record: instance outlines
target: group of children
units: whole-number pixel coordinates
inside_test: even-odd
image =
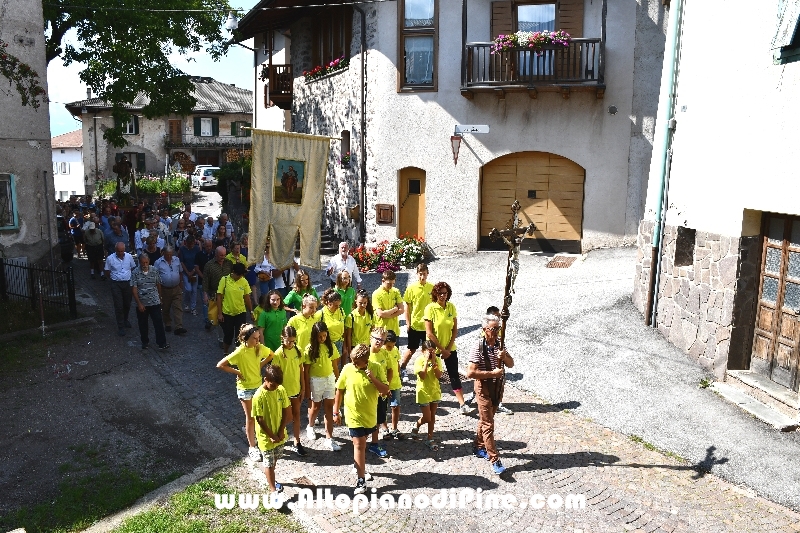
[[[417,267],[418,280],[407,287],[405,299],[394,286],[395,274],[389,271],[383,273],[381,286],[370,297],[366,291],[353,291],[347,270],[338,274],[336,286],[326,290],[321,299],[322,309],[318,310],[316,292],[309,286],[307,274],[298,271],[294,288],[284,300],[276,290],[263,295],[254,313],[254,324],[244,324],[239,333],[239,346],[216,365],[222,370],[236,375],[237,395],[245,412],[249,457],[255,461],[262,460],[271,491],[282,491],[280,484],[275,482],[274,468],[288,438],[286,428],[292,422],[294,452],[303,457],[307,453],[300,440],[300,406],[303,398],[309,399],[306,439],[316,440],[315,424],[319,413],[323,413],[325,437],[323,448],[338,452],[342,448],[333,438],[334,424],[346,423],[354,448],[354,472],[357,476],[355,494],[365,493],[370,474],[365,470],[366,451],[383,458],[389,454],[379,441],[406,438],[398,429],[400,413],[401,374],[421,342],[422,353],[413,364],[416,377],[416,400],[422,413],[411,430],[412,437],[417,438],[423,425],[427,425],[426,446],[436,451],[441,443],[434,438],[435,414],[442,393],[439,382],[443,372],[442,350],[454,350],[450,338],[446,348],[429,339],[424,341],[426,307],[432,304],[432,285],[427,282],[428,267],[423,263]],[[409,346],[402,358],[396,344],[399,337],[399,316],[404,313],[408,326]],[[391,429],[386,421],[389,407],[391,411]],[[296,313],[287,320],[287,309]]]

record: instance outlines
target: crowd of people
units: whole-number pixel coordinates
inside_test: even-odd
[[[428,266],[422,263],[416,268],[417,278],[402,294],[395,285],[395,272],[383,272],[381,286],[370,295],[361,288],[361,277],[345,242],[326,270],[332,285],[320,296],[310,284],[308,273],[298,268],[290,291],[266,290],[251,313],[247,304],[250,287],[244,282],[230,290],[221,280],[216,293],[222,305],[220,323],[230,322],[235,328],[226,330],[223,356],[216,367],[236,376],[237,395],[245,415],[245,433],[249,446],[248,456],[254,461],[262,461],[270,491],[282,492],[281,484],[275,481],[275,465],[286,449],[302,457],[308,455],[302,440],[300,411],[303,400],[307,400],[308,422],[305,428],[306,441],[318,440],[317,421],[322,414],[324,437],[322,449],[339,452],[342,446],[333,439],[334,425],[346,423],[353,446],[353,473],[356,477],[354,493],[363,495],[372,476],[366,469],[366,453],[388,458],[387,441],[411,438],[422,440],[428,448],[436,452],[443,443],[435,434],[436,411],[442,395],[440,380],[446,372],[461,414],[474,413],[476,402],[480,419],[475,439],[474,456],[488,460],[495,475],[505,471],[494,442],[494,418],[497,412],[513,413],[502,405],[502,384],[504,369],[515,364],[500,342],[500,311],[492,306],[484,316],[480,339],[469,353],[466,376],[477,381],[472,399],[463,396],[456,343],[458,332],[456,307],[450,300],[453,291],[446,282],[428,283]],[[410,381],[410,375],[416,376],[415,400],[421,413],[406,435],[399,427],[402,386]],[[405,319],[408,343],[401,355],[399,347],[401,314]],[[238,284],[244,266],[236,262],[231,275]],[[226,351],[237,332],[239,344],[229,355]],[[293,425],[291,442],[286,427]],[[229,291],[231,306],[224,305]],[[409,370],[413,355],[420,352]],[[427,434],[419,437],[424,425]]]

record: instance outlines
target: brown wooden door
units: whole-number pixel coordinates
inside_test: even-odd
[[[800,344],[800,217],[766,213],[763,222],[763,255],[759,293],[759,297],[751,362],[751,370],[760,373],[778,384],[793,390],[798,391],[798,367]]]
[[[168,120],[168,130],[169,140],[173,143],[180,143],[182,140],[182,133],[181,120]]]
[[[405,168],[400,171],[400,204],[398,219],[398,232],[401,237],[407,234],[420,236],[424,238],[425,232],[425,182],[426,174],[424,170],[416,168]]]

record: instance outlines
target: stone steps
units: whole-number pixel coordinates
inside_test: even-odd
[[[760,401],[749,394],[739,386],[729,382],[716,382],[712,385],[711,389],[722,397],[738,406],[745,411],[777,429],[785,432],[797,430],[799,424],[797,416],[791,416],[775,408]]]

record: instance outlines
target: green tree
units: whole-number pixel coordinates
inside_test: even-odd
[[[122,126],[131,119],[123,104],[132,103],[138,94],[146,95],[150,101],[141,111],[147,119],[173,113],[188,115],[196,102],[190,77],[170,63],[168,57],[174,50],[184,54],[205,50],[216,60],[226,53],[229,44],[223,33],[222,26],[230,6],[226,0],[129,0],[123,3],[118,0],[46,0],[43,4],[46,34],[47,61],[61,57],[66,66],[74,62],[87,66],[79,75],[96,96],[110,103],[117,127],[106,130],[103,137],[114,146],[121,147],[127,144],[122,134]],[[63,44],[66,33],[74,28],[79,44]]]

